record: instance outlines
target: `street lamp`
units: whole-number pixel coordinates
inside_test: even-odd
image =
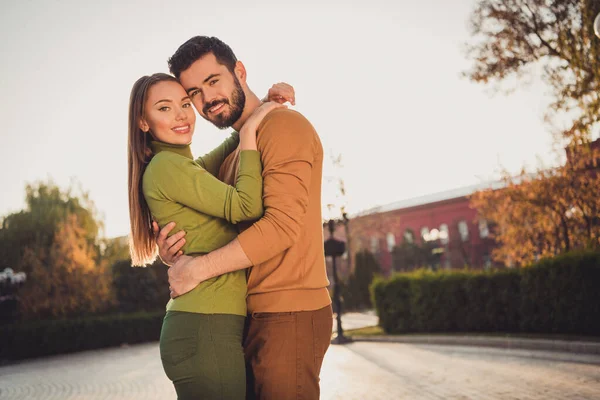
[[[600,12],[596,17],[594,23],[594,31],[597,37],[600,38]]]
[[[345,250],[345,243],[334,238],[335,221],[331,218],[328,222],[328,227],[330,234],[330,238],[325,241],[324,245],[325,255],[327,256],[331,256],[332,260],[333,278],[334,291],[333,295],[334,299],[333,299],[336,310],[337,332],[337,336],[330,342],[333,344],[344,344],[352,341],[351,339],[344,336],[341,320],[341,316],[342,312],[341,307],[341,303],[339,289],[339,284],[336,263],[336,258],[344,254]]]

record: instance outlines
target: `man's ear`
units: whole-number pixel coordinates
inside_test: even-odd
[[[147,124],[146,120],[142,118],[142,119],[139,120],[139,127],[142,131],[148,133],[150,129],[148,124]]]
[[[244,65],[241,61],[237,61],[234,70],[236,76],[240,82],[241,83],[245,85],[246,83],[247,73]]]

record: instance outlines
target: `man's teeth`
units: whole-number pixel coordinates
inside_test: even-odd
[[[217,105],[211,108],[210,107],[210,112],[214,112],[221,108],[223,105],[223,103],[221,103]]]

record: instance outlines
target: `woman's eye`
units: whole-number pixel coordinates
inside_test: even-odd
[[[188,108],[191,107],[191,103],[185,103],[181,106],[184,108]]]
[[[169,110],[169,107],[165,106],[160,108],[159,107],[159,111],[163,111],[164,112]]]

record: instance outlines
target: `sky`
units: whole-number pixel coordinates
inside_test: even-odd
[[[522,166],[535,167],[539,161],[553,162],[552,135],[542,116],[549,100],[547,87],[537,80],[509,94],[495,94],[492,87],[472,83],[460,74],[471,66],[463,47],[469,36],[468,19],[476,0],[275,1],[122,1],[0,0],[0,55],[0,120],[2,125],[0,217],[24,208],[25,184],[49,179],[64,188],[77,181],[89,194],[104,221],[106,237],[126,235],[129,230],[127,195],[127,106],[132,84],[142,75],[168,71],[167,60],[182,42],[196,35],[216,36],[228,43],[247,68],[249,88],[262,97],[273,83],[285,81],[296,89],[296,109],[310,120],[321,137],[325,153],[322,203],[344,204],[351,213],[409,198],[497,179],[501,167],[516,173]],[[217,145],[228,135],[199,118],[192,145],[193,154],[200,155]],[[343,178],[346,188],[346,199],[339,199],[336,179]],[[342,166],[334,166],[331,158],[342,156]]]

